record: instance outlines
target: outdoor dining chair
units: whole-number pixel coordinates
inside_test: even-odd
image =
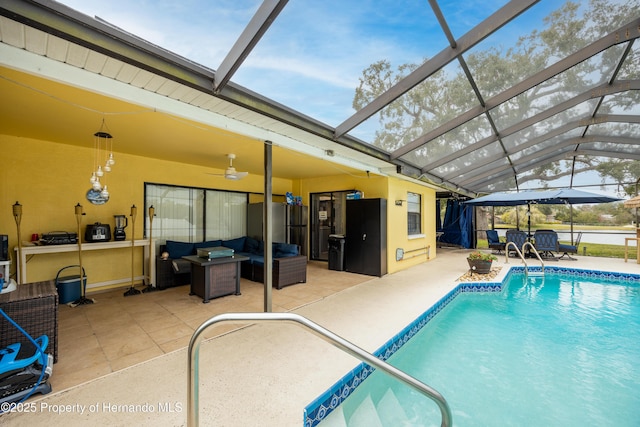
[[[527,241],[527,235],[524,231],[516,230],[507,230],[506,235],[506,244],[512,241],[521,252],[524,245]],[[512,251],[511,246],[508,251],[510,252]]]
[[[551,260],[557,260],[553,252],[558,252],[558,237],[556,232],[551,230],[537,230],[534,234],[534,247],[541,257]]]

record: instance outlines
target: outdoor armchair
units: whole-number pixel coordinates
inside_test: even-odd
[[[574,245],[564,244],[558,244],[558,252],[563,252],[563,255],[559,258],[561,259],[567,256],[568,259],[573,261],[578,260],[570,256],[570,254],[577,254],[580,241],[581,240],[582,232],[578,232]]]
[[[500,241],[500,239],[497,231],[493,230],[486,230],[486,234],[489,248],[494,250],[495,253],[499,254],[505,250],[506,242]]]

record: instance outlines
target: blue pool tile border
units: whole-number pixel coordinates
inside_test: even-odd
[[[458,285],[410,324],[389,340],[372,354],[384,361],[390,357],[453,300],[457,296],[462,293],[502,292],[503,284],[507,282],[512,274],[521,273],[525,270],[523,266],[515,266],[510,269],[501,282],[463,282]],[[345,375],[329,389],[309,404],[304,411],[305,427],[315,427],[348,397],[375,369],[365,363],[361,363]],[[596,278],[602,280],[624,281],[640,285],[640,274],[610,272],[554,266],[545,266],[544,271],[572,277]],[[530,272],[540,272],[542,267],[529,267]]]

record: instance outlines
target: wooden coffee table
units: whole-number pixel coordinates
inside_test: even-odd
[[[240,255],[235,255],[231,257],[214,258],[210,260],[196,256],[185,256],[183,258],[191,262],[191,275],[190,294],[203,298],[203,303],[208,303],[210,299],[224,296],[232,294],[240,295],[240,263],[250,258]]]

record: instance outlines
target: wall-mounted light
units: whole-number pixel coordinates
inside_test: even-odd
[[[402,206],[405,201],[406,203],[406,200],[395,200],[395,205],[398,206]]]

